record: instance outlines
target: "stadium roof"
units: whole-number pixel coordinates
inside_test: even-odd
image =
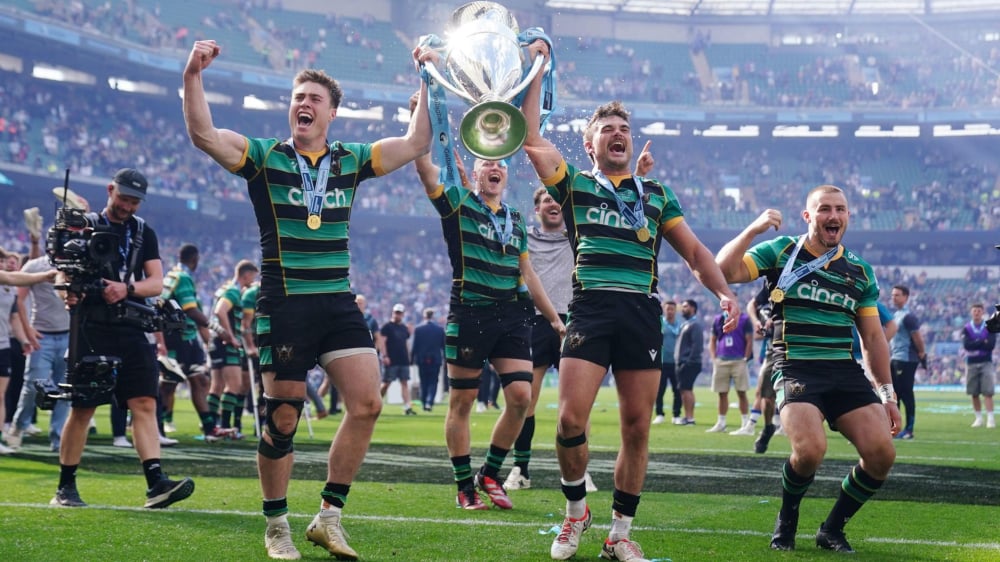
[[[755,16],[866,15],[883,14],[916,15],[944,14],[966,12],[1000,11],[1000,3],[996,0],[546,0],[546,6],[553,9],[571,9],[613,12],[650,13],[678,16]]]

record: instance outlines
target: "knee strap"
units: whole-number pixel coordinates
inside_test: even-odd
[[[580,435],[568,438],[563,438],[561,435],[557,434],[556,438],[557,444],[565,448],[571,448],[581,446],[587,442],[587,438],[586,433],[581,433]]]
[[[298,422],[304,406],[304,400],[298,399],[291,399],[275,398],[264,396],[265,413],[265,427],[264,431],[272,439],[270,444],[262,436],[258,443],[258,451],[262,456],[273,459],[280,459],[293,452],[293,438],[297,430]],[[286,434],[280,431],[273,418],[274,412],[281,406],[286,404],[291,406],[296,410],[295,425],[290,432]]]
[[[506,388],[509,385],[514,382],[524,381],[530,384],[533,380],[533,373],[526,371],[518,371],[509,373],[499,374],[502,388]]]
[[[462,390],[478,389],[480,384],[480,377],[472,378],[456,378],[450,377],[448,378],[451,389]]]

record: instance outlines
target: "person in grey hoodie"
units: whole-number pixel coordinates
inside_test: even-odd
[[[704,345],[704,326],[697,315],[698,303],[692,299],[687,299],[682,303],[681,314],[685,321],[681,327],[677,339],[675,355],[677,366],[677,373],[684,412],[684,417],[680,425],[695,425],[694,412],[695,399],[693,390],[694,384],[702,369],[702,357]]]

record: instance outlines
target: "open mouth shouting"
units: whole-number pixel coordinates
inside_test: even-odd
[[[296,120],[297,125],[301,128],[306,128],[310,126],[314,122],[314,118],[311,114],[304,112],[298,112]]]

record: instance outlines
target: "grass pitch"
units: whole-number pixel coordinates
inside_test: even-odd
[[[155,560],[266,560],[259,491],[254,464],[255,440],[209,444],[193,440],[198,424],[187,400],[178,400],[179,447],[163,450],[163,464],[169,475],[194,477],[198,485],[192,497],[163,511],[142,510],[145,484],[134,451],[111,447],[105,408],[97,412],[101,433],[90,439],[77,482],[88,509],[64,509],[47,506],[58,480],[58,459],[42,439],[27,440],[20,454],[0,458],[0,486],[5,491],[0,514],[0,552],[18,561]],[[444,406],[415,417],[404,417],[399,406],[387,405],[379,421],[370,452],[351,491],[343,520],[352,545],[365,561],[496,561],[549,560],[548,548],[564,515],[554,454],[555,390],[546,388],[540,402],[532,463],[532,490],[510,492],[516,508],[470,513],[455,508],[451,470],[443,439]],[[653,426],[649,471],[633,534],[650,559],[661,561],[833,560],[844,556],[815,549],[813,534],[832,504],[843,477],[857,459],[845,439],[830,432],[828,457],[803,503],[797,552],[775,554],[767,546],[780,500],[779,468],[790,450],[784,437],[775,437],[767,455],[754,455],[751,437],[704,433],[715,420],[713,395],[699,387],[698,426]],[[870,561],[1000,560],[997,513],[1000,502],[1000,432],[970,428],[971,408],[962,392],[919,392],[916,439],[897,443],[897,463],[887,484],[846,528],[859,559]],[[304,560],[330,558],[305,540],[304,531],[319,505],[329,442],[339,423],[339,416],[313,422],[314,439],[303,422],[296,438],[296,464],[289,495],[293,533]],[[614,389],[602,389],[592,419],[590,470],[600,490],[587,496],[596,524],[584,536],[576,560],[597,560],[609,524],[614,459],[619,442]],[[473,464],[482,463],[496,411],[473,415]],[[738,423],[736,409],[730,410],[730,424]]]

